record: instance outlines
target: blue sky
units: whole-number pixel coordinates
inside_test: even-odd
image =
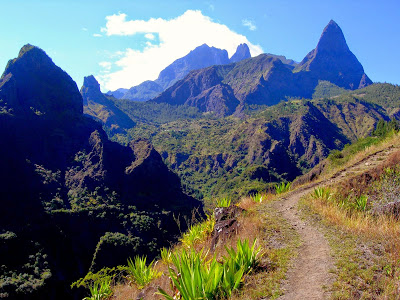
[[[377,1],[369,0],[327,0],[323,1],[309,0],[302,1],[268,0],[231,1],[219,0],[197,1],[157,1],[115,0],[111,1],[43,0],[1,0],[0,20],[1,34],[0,67],[3,71],[8,60],[17,56],[19,50],[26,42],[36,45],[45,50],[55,63],[68,72],[80,88],[84,76],[92,74],[98,78],[104,91],[121,87],[129,87],[148,79],[155,79],[161,69],[196,46],[205,42],[226,48],[231,56],[237,43],[245,41],[251,44],[252,55],[264,52],[283,55],[300,62],[306,54],[315,47],[323,29],[330,19],[334,19],[342,29],[350,48],[364,66],[365,71],[373,81],[400,84],[400,61],[398,57],[400,46],[400,0]]]

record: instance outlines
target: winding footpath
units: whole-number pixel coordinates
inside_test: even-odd
[[[330,254],[330,248],[327,241],[322,233],[313,225],[301,219],[297,204],[301,197],[313,191],[316,186],[321,186],[341,181],[348,176],[362,172],[367,169],[378,165],[388,157],[393,152],[400,149],[391,147],[368,156],[362,160],[347,168],[332,175],[332,177],[321,182],[313,183],[287,194],[282,200],[278,201],[274,204],[274,208],[281,214],[298,233],[302,243],[298,250],[298,255],[294,262],[292,267],[287,274],[287,279],[283,284],[284,295],[279,298],[280,300],[313,299],[326,299],[330,296],[328,291],[323,287],[328,287],[334,282],[334,275],[329,271],[334,269],[334,262]]]

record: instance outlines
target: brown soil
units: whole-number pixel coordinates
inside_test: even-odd
[[[278,299],[284,300],[305,299],[325,299],[329,298],[329,293],[327,288],[334,282],[334,275],[328,271],[334,269],[334,263],[330,253],[330,248],[327,241],[324,236],[315,226],[307,221],[300,218],[297,204],[301,197],[310,192],[317,186],[321,186],[338,182],[349,176],[359,174],[370,168],[374,167],[380,164],[394,152],[399,149],[392,147],[387,149],[380,151],[367,157],[344,170],[338,172],[322,182],[312,183],[287,194],[282,200],[276,202],[274,206],[282,215],[297,231],[301,239],[302,243],[299,249],[297,258],[294,260],[292,269],[288,271],[287,278],[282,287],[285,294]]]

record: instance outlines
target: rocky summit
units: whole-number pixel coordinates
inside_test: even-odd
[[[232,63],[238,62],[240,61],[251,57],[250,51],[248,45],[245,43],[243,43],[238,46],[236,51],[230,59],[229,61]]]
[[[100,122],[109,130],[111,134],[122,133],[126,131],[126,130],[135,126],[135,124],[127,115],[114,105],[114,103],[110,100],[101,92],[99,83],[97,81],[94,76],[90,75],[90,76],[84,78],[84,82],[82,87],[80,91],[83,99],[84,109],[84,113],[89,116]]]
[[[189,216],[194,208],[201,210],[201,203],[189,197],[182,192],[179,178],[166,167],[160,155],[146,139],[133,140],[127,147],[110,141],[99,123],[83,115],[83,100],[75,83],[65,72],[55,65],[42,49],[26,44],[21,50],[17,58],[10,61],[1,79],[0,86],[0,138],[2,142],[0,168],[0,250],[1,277],[0,294],[15,299],[70,299],[82,297],[70,290],[70,283],[85,275],[90,270],[94,271],[106,266],[113,266],[126,263],[126,259],[145,252],[154,255],[158,249],[174,239],[179,230],[173,215]],[[100,92],[98,83],[92,75],[85,79],[82,90],[86,106],[108,100]]]
[[[368,85],[372,84],[372,82],[364,72],[364,70],[361,64],[356,57],[350,50],[346,42],[345,38],[341,29],[335,21],[331,20],[327,26],[324,29],[316,48],[309,53],[306,56],[296,69],[296,71],[307,71],[320,80],[326,80],[339,86],[348,89],[353,89],[362,88]]]

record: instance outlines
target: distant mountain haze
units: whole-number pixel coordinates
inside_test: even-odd
[[[139,85],[126,90],[127,89],[119,89],[113,92],[109,91],[106,95],[111,95],[118,99],[127,99],[137,101],[145,101],[154,98],[169,87],[186,76],[190,71],[204,68],[215,65],[222,65],[240,61],[251,57],[251,55],[247,44],[240,44],[233,56],[229,59],[227,50],[223,50],[203,44],[191,51],[185,56],[176,60],[170,65],[160,72],[158,78],[154,81],[146,81]]]

